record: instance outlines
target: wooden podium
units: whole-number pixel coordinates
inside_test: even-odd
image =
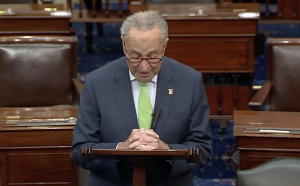
[[[203,73],[205,85],[210,106],[211,119],[232,119],[233,110],[248,110],[248,103],[252,95],[252,78],[254,71],[254,53],[255,37],[257,34],[257,25],[260,18],[260,5],[257,3],[223,3],[221,4],[161,4],[139,5],[130,5],[129,8],[130,13],[146,10],[158,11],[167,21],[169,29],[169,42],[166,50],[165,55],[169,57],[177,60]],[[249,17],[256,14],[256,17]]]
[[[0,108],[0,144],[1,186],[16,185],[46,185],[69,186],[77,186],[77,169],[70,155],[70,150],[72,142],[73,136],[74,120],[77,116],[77,107],[47,107],[43,108]]]
[[[84,147],[80,149],[80,155],[84,157],[93,157],[93,155],[100,155],[102,159],[103,158],[124,158],[130,159],[133,164],[133,186],[146,186],[145,167],[147,161],[155,156],[160,156],[178,158],[184,158],[186,159],[188,163],[192,163],[199,162],[200,160],[200,153],[201,153],[199,148],[195,149],[188,149],[184,150],[180,149],[162,150],[144,151],[138,150],[129,150],[107,149],[98,149],[86,148]]]
[[[266,111],[234,111],[234,134],[237,138],[237,147],[240,152],[240,170],[248,169],[256,166],[273,158],[283,156],[293,156],[300,157],[300,112],[288,112]]]

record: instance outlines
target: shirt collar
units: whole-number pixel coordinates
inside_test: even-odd
[[[130,81],[133,81],[137,79],[132,75],[132,74],[130,70],[129,71]],[[152,82],[157,83],[157,76],[159,75],[155,75],[151,81]]]

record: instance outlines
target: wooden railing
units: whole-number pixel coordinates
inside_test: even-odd
[[[231,118],[234,110],[248,110],[248,104],[252,96],[253,77],[253,73],[203,73],[203,79],[210,107],[210,113],[213,118],[226,119]]]
[[[105,0],[105,18],[109,18],[110,17],[109,0]],[[121,18],[123,17],[123,10],[122,12],[123,6],[123,0],[119,0],[119,4],[118,17]],[[95,18],[96,18],[96,0],[92,0],[92,17]],[[84,0],[80,0],[79,3],[80,10],[79,12],[80,16],[78,17],[82,17],[83,1]],[[130,4],[131,4],[131,0],[127,0],[127,3]]]
[[[96,8],[96,1],[103,2],[100,0],[91,0],[92,2],[92,8],[91,10],[83,9],[83,0],[79,0],[79,10],[73,10],[71,23],[72,22],[87,22],[85,23],[92,22],[100,23],[111,22],[123,22],[124,19],[128,16],[128,12],[123,10],[123,3],[127,1],[120,0],[119,1],[118,0],[119,4],[118,10],[111,10],[109,7],[109,0],[105,0],[105,5],[104,9],[98,10]],[[131,0],[127,0],[128,5],[131,4]],[[67,0],[70,1],[72,0]]]

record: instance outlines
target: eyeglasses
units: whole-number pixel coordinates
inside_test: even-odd
[[[146,60],[149,62],[147,63],[154,64],[158,63],[163,59],[161,58],[128,58],[127,56],[127,60],[131,63],[135,63],[135,64],[143,62],[142,61],[142,60]]]

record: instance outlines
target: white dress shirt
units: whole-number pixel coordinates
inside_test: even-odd
[[[132,74],[130,70],[129,69],[129,74],[131,83],[133,96],[135,107],[137,118],[138,116],[138,103],[140,88],[140,86],[138,82],[134,76]],[[150,82],[147,82],[147,86],[150,99],[152,106],[152,110],[154,110],[155,104],[156,95],[157,85],[157,76],[156,74]]]

